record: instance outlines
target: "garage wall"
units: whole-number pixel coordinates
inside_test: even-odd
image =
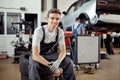
[[[6,34],[7,33],[6,31],[7,27],[7,17],[6,17],[8,12],[16,13],[20,13],[21,14],[21,18],[24,19],[25,17],[25,13],[35,14],[39,15],[37,17],[37,25],[41,25],[41,0],[0,0],[0,12],[4,12],[4,27],[5,31],[4,32],[5,34],[3,34],[0,35],[0,55],[2,51],[7,51],[7,53],[9,56],[13,56],[14,52],[14,48],[11,44],[10,45],[11,41],[15,40],[16,36],[15,34]],[[23,38],[24,36],[23,40],[26,42],[28,41],[29,37],[29,35],[24,35]],[[19,9],[22,7],[26,9],[26,10]],[[27,46],[27,45],[28,44],[24,45]]]
[[[27,11],[25,12],[37,13],[41,11],[41,7],[40,9],[41,5],[40,2],[41,4],[41,0],[0,0],[0,9],[6,10],[7,11],[11,11],[16,12],[14,11],[19,12],[20,11],[20,7],[25,7]]]

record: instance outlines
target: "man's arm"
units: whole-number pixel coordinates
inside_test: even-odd
[[[82,35],[85,35],[86,34],[86,30],[84,30],[86,29],[82,30]]]
[[[54,61],[50,68],[52,72],[56,73],[56,72],[58,69],[60,64],[65,57],[66,53],[66,50],[65,45],[61,45],[59,48],[60,50],[58,58],[55,62]]]
[[[40,63],[46,66],[49,66],[47,65],[51,63],[49,62],[43,57],[39,54],[40,50],[40,48],[38,47],[32,46],[32,59],[39,62]]]
[[[60,45],[59,48],[60,50],[58,59],[60,62],[65,58],[66,54],[66,46],[64,45]]]
[[[32,59],[44,65],[48,66],[49,62],[43,57],[40,55],[40,43],[43,37],[43,32],[41,27],[39,27],[35,29],[32,42]],[[40,34],[42,35],[39,35]]]
[[[53,64],[50,68],[52,72],[54,72],[58,70],[60,64],[65,57],[66,55],[66,49],[64,37],[64,33],[63,30],[60,30],[59,33],[59,39],[58,37],[59,42],[58,40],[59,46],[59,54],[58,58]],[[60,33],[60,31],[61,31],[61,32]]]
[[[61,45],[59,48],[60,50],[59,55],[57,60],[61,61],[60,62],[60,64],[65,57],[66,55],[66,49],[65,45]],[[61,73],[59,69],[53,70],[54,74],[54,75],[58,76],[56,75],[60,75],[60,73]]]
[[[85,35],[86,34],[86,30],[84,25],[82,23],[82,35]]]
[[[61,62],[64,58],[66,55],[66,51],[65,38],[63,30],[60,29],[59,32],[59,40],[58,38],[59,42],[58,40],[59,46],[59,53],[58,60]]]

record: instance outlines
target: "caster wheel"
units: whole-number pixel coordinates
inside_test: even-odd
[[[96,63],[95,66],[95,68],[96,70],[100,68],[100,63]]]
[[[76,65],[76,70],[79,71],[80,70],[80,66],[78,65]]]

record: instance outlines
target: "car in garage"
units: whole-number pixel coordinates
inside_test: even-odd
[[[68,10],[63,12],[64,16],[62,18],[61,23],[66,31],[66,28],[73,25],[75,21],[75,18],[79,16],[81,19],[81,17],[85,19],[81,22],[85,24],[87,29],[90,30],[88,29],[92,29],[96,31],[102,31],[106,30],[104,31],[108,30],[106,31],[110,30],[112,31],[116,30],[120,30],[120,7],[119,3],[120,5],[120,0],[79,0],[75,2],[68,8]]]
[[[114,31],[112,32],[116,31],[114,32],[120,32],[120,0],[97,0],[96,10],[97,16],[98,14],[99,19],[96,25],[94,25],[96,29],[96,30],[103,31]]]

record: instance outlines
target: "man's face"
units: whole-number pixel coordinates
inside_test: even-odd
[[[54,29],[52,30],[56,29],[56,28],[58,25],[60,21],[61,15],[57,13],[50,13],[48,17],[47,16],[48,25],[49,29]]]

